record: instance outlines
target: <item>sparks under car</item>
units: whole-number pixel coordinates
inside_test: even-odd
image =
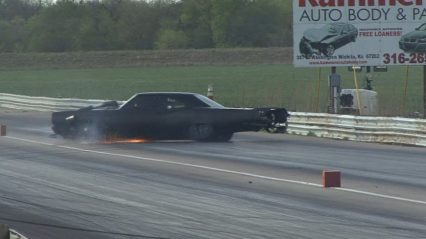
[[[358,31],[353,25],[345,23],[329,23],[318,29],[309,29],[305,31],[299,45],[299,49],[302,56],[309,60],[314,55],[319,55],[324,54],[325,56],[330,57],[334,54],[335,50],[348,44],[356,41],[358,35]]]
[[[269,132],[286,132],[288,112],[283,108],[231,108],[225,107],[202,95],[191,93],[141,93],[135,95],[122,105],[114,101],[97,106],[92,106],[73,111],[53,112],[52,117],[52,128],[55,133],[66,138],[93,137],[102,137],[110,135],[125,137],[141,137],[149,139],[187,139],[201,141],[229,141],[235,132],[267,130]]]
[[[415,29],[415,31],[410,32],[402,36],[399,42],[399,46],[403,51],[413,53],[411,52],[422,53],[426,52],[426,23],[425,23]]]

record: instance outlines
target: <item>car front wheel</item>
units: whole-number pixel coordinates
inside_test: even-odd
[[[102,131],[100,125],[97,124],[92,122],[88,122],[86,123],[81,123],[77,128],[77,138],[89,140],[99,140],[104,138],[105,136],[103,130]]]
[[[303,38],[300,42],[299,45],[299,50],[302,55],[304,58],[308,59],[312,58],[313,54],[312,49],[309,42]]]
[[[213,140],[217,142],[226,142],[230,141],[233,136],[233,132],[228,132],[226,133],[221,133],[214,136]]]
[[[328,57],[330,57],[334,54],[335,50],[335,48],[333,44],[328,44],[330,45],[325,45],[323,51],[324,55]]]

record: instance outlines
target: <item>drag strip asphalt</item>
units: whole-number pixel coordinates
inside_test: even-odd
[[[50,137],[49,113],[22,112],[0,109],[0,123],[8,125],[8,136],[0,138],[0,223],[6,223],[31,238],[330,238],[425,238],[426,232],[426,152],[425,148],[370,144],[285,135],[272,135],[261,133],[236,134],[230,143],[200,143],[188,141],[162,141],[133,144],[127,143],[76,142]],[[320,184],[322,169],[341,170],[344,189],[323,189]]]

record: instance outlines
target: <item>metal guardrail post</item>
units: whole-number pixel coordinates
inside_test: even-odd
[[[9,228],[7,225],[1,224],[0,225],[0,239],[9,239],[10,235]]]
[[[0,136],[6,136],[6,131],[7,133],[6,129],[6,125],[0,125]]]

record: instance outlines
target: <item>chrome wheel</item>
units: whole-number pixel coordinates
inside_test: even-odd
[[[325,55],[328,57],[330,57],[334,54],[335,50],[335,47],[331,44],[327,46],[325,51]]]
[[[205,141],[210,139],[214,134],[214,130],[211,124],[195,124],[195,125],[191,125],[188,130],[189,138],[193,140],[201,141]]]

